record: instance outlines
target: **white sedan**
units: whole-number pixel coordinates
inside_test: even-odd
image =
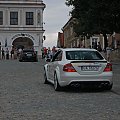
[[[56,91],[60,90],[62,87],[69,86],[77,87],[90,86],[101,88],[103,88],[107,90],[111,90],[113,85],[112,76],[113,78],[112,65],[112,64],[107,61],[98,51],[94,49],[78,48],[67,48],[63,49],[59,49],[53,57],[53,59],[45,64],[44,66],[44,70],[45,84],[49,83],[49,82],[53,84]]]

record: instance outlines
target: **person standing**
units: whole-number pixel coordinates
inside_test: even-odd
[[[14,49],[12,47],[11,54],[11,59],[13,59],[14,53]]]
[[[51,57],[52,53],[51,55],[51,50],[49,46],[48,49],[47,54],[48,58],[52,59],[52,55]]]
[[[9,51],[7,47],[6,52],[6,59],[9,59]]]
[[[53,46],[52,51],[52,55],[54,56],[56,52],[56,48],[57,47]]]
[[[110,45],[107,47],[106,48],[107,60],[110,61],[111,57],[111,52],[112,50]]]
[[[42,53],[42,60],[44,57],[44,47],[41,49]]]
[[[3,48],[2,49],[2,59],[5,59],[5,52]]]
[[[20,55],[22,51],[22,48],[19,48],[18,50],[17,57],[19,58]]]
[[[14,59],[17,59],[17,54],[18,52],[16,48],[14,48]]]
[[[95,41],[93,45],[93,48],[97,50],[97,42]]]
[[[47,50],[48,50],[45,46],[44,48],[44,58],[47,57]]]
[[[97,49],[100,53],[102,50],[100,42],[98,42]]]

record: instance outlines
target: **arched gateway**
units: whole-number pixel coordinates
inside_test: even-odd
[[[12,44],[13,48],[20,49],[18,48],[27,49],[34,49],[34,45],[33,41],[29,38],[26,37],[22,38],[24,37],[19,37],[15,39]]]

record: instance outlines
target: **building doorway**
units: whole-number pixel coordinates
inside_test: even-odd
[[[16,38],[13,42],[12,44],[14,49],[15,47],[17,50],[21,48],[22,49],[33,49],[34,48],[34,44],[32,40],[30,38],[24,37],[18,37],[20,38]]]

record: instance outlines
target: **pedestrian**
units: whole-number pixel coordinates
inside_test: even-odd
[[[90,50],[92,48],[90,44],[89,46]]]
[[[15,47],[14,52],[14,59],[17,59],[17,55],[18,51]]]
[[[47,57],[47,49],[48,48],[44,47],[44,57]]]
[[[52,55],[54,56],[56,52],[56,48],[57,47],[53,46],[52,51]]]
[[[18,52],[17,55],[18,59],[22,51],[22,48],[19,48],[17,52]]]
[[[14,50],[13,47],[10,53],[11,53],[11,59],[15,58],[14,57]]]
[[[6,59],[9,59],[9,51],[7,47],[6,52]]]
[[[44,46],[41,50],[42,54],[42,60],[44,57]]]
[[[2,49],[2,59],[5,59],[5,52],[3,48]]]
[[[95,41],[93,45],[93,48],[97,50],[97,42]]]
[[[102,50],[100,42],[98,42],[97,49],[100,53]]]
[[[81,44],[81,48],[84,48],[83,44]]]
[[[106,48],[107,60],[110,61],[111,57],[111,52],[112,50],[110,45],[107,47]]]
[[[50,47],[48,47],[47,55],[49,59],[52,59],[52,53]]]

